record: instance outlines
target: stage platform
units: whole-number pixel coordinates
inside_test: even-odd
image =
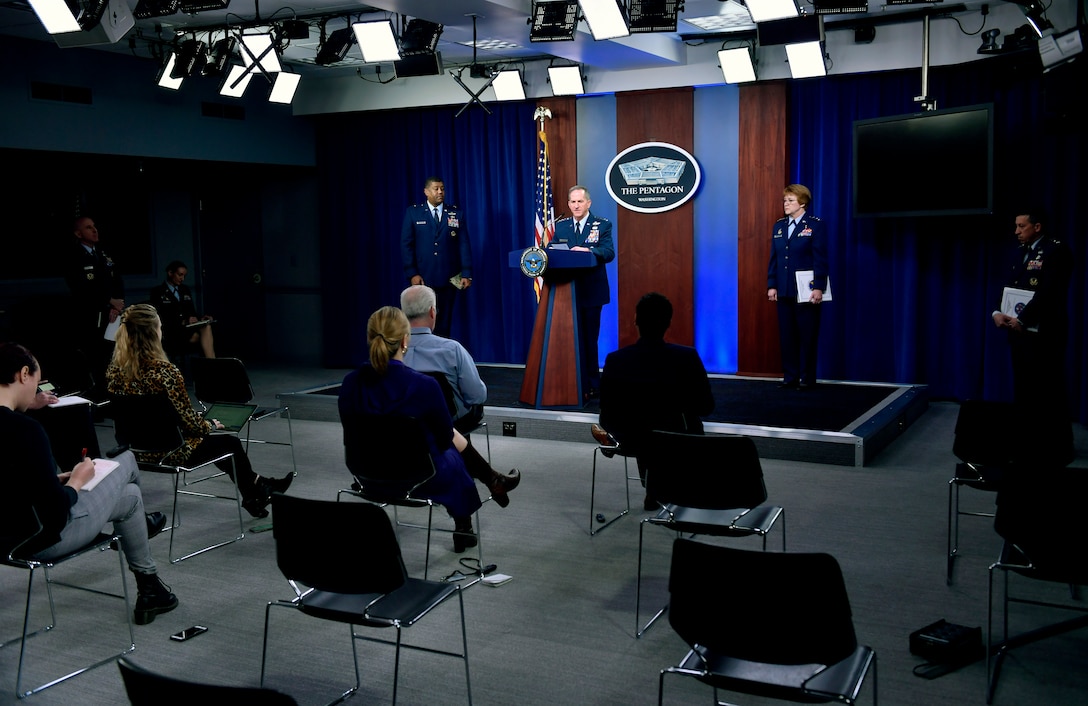
[[[711,375],[711,384],[716,403],[715,412],[706,418],[706,433],[742,434],[753,438],[762,457],[769,458],[858,467],[867,465],[924,413],[928,406],[927,386],[861,382],[823,381],[811,390],[780,389],[778,379]],[[589,426],[598,420],[599,408],[595,399],[582,408],[558,409],[535,409],[518,402],[524,366],[479,365],[481,376],[489,390],[485,416],[491,434],[532,438],[593,443]],[[292,418],[338,422],[337,400],[339,382],[276,394],[281,402],[290,406]]]

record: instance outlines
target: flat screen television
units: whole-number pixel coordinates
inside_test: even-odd
[[[853,128],[853,201],[855,217],[890,217],[976,215],[992,214],[993,204],[993,104],[984,104],[959,108],[855,121]]]

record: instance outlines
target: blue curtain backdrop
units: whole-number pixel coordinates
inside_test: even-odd
[[[403,274],[398,239],[406,206],[424,201],[424,179],[435,174],[445,181],[447,202],[464,208],[473,251],[473,284],[458,297],[452,332],[479,362],[524,362],[536,307],[532,281],[507,266],[507,252],[533,244],[533,192],[536,152],[533,104],[492,104],[490,116],[474,106],[455,118],[458,107],[331,115],[318,120],[318,166],[323,179],[322,248],[326,364],[334,367],[355,366],[367,359],[366,322],[370,314],[383,305],[399,305],[399,294],[408,283]]]
[[[1083,362],[1088,352],[1086,319],[1088,246],[1076,212],[1084,198],[1079,178],[1088,154],[1088,138],[1074,124],[1071,86],[1086,85],[1081,61],[1043,76],[1023,58],[1010,57],[930,70],[930,93],[941,109],[992,102],[995,108],[995,214],[946,218],[852,219],[852,121],[916,112],[921,70],[831,77],[790,82],[790,179],[810,186],[814,193],[813,212],[831,224],[830,262],[836,300],[824,309],[818,375],[827,379],[928,384],[933,398],[1011,399],[1009,354],[1005,335],[993,326],[989,315],[998,302],[1015,241],[1012,225],[1018,203],[1040,203],[1049,213],[1046,229],[1068,240],[1076,258],[1070,300],[1069,388],[1076,419],[1088,422],[1088,383]],[[474,286],[460,298],[453,331],[479,362],[524,363],[536,305],[529,280],[507,269],[507,253],[531,243],[535,139],[531,102],[515,105],[489,103],[490,117],[475,106],[456,118],[456,107],[324,116],[318,119],[318,160],[323,183],[322,245],[326,365],[354,366],[366,358],[365,322],[380,305],[395,304],[405,283],[400,265],[399,234],[405,206],[422,200],[423,179],[434,173],[444,177],[448,200],[465,208],[474,249]],[[736,361],[736,351],[723,353],[704,337],[722,327],[721,312],[736,312],[734,300],[717,306],[696,306],[698,346],[708,360]],[[699,220],[698,252],[735,251],[735,243],[714,243],[736,237],[735,228],[708,232]],[[887,165],[886,188],[894,191],[904,179],[925,179],[926,164]],[[712,127],[696,125],[696,135],[737,124],[719,116]],[[705,278],[707,269],[696,262],[696,277]],[[696,281],[696,293],[705,298],[708,290]],[[734,372],[726,365],[711,372]]]
[[[892,219],[852,218],[852,125],[855,120],[918,112],[912,98],[920,93],[920,70],[797,81],[790,84],[791,179],[810,186],[814,193],[813,212],[831,224],[830,264],[836,300],[824,310],[818,375],[822,378],[928,384],[935,398],[1011,399],[1011,370],[1006,334],[994,328],[989,314],[997,307],[1016,243],[1012,225],[1019,206],[1037,204],[1049,215],[1044,229],[1069,243],[1076,257],[1070,297],[1070,342],[1067,361],[1071,403],[1082,423],[1088,419],[1088,383],[1083,370],[1088,341],[1084,327],[1088,289],[1085,276],[1088,248],[1076,211],[1082,210],[1083,190],[1079,179],[1088,144],[1073,118],[1068,85],[1084,85],[1084,69],[1068,66],[1041,77],[1034,56],[1025,56],[931,69],[929,89],[941,109],[984,103],[994,103],[994,215],[986,216],[896,218]],[[927,164],[888,164],[882,178],[890,192],[905,180],[926,179]]]

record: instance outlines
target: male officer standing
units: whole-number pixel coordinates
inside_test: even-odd
[[[443,337],[450,337],[452,314],[457,292],[472,285],[472,264],[468,228],[462,209],[444,203],[445,194],[444,183],[439,177],[426,178],[424,186],[425,202],[408,208],[403,221],[401,235],[401,250],[404,273],[411,285],[425,284],[435,291],[439,315],[434,333]]]
[[[592,252],[596,256],[597,264],[580,273],[574,281],[575,293],[578,309],[578,325],[584,399],[599,396],[600,372],[598,357],[598,340],[602,307],[610,301],[609,284],[605,265],[616,257],[611,222],[590,212],[591,200],[588,190],[583,185],[575,185],[568,190],[568,206],[573,217],[557,221],[550,245],[565,244],[572,250]]]

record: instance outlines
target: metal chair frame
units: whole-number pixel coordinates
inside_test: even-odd
[[[630,480],[642,482],[639,476],[630,477],[629,466],[629,456],[621,445],[611,446],[598,445],[594,450],[591,477],[591,490],[589,514],[589,533],[591,537],[606,528],[621,518],[629,514],[631,510],[630,489]],[[624,488],[625,492],[625,506],[617,515],[600,523],[596,521],[595,501],[597,466],[598,453],[604,458],[613,458],[618,455],[623,458],[623,467],[625,478]]]
[[[667,601],[643,626],[640,619],[644,529],[648,525],[659,526],[674,532],[678,538],[686,533],[691,537],[702,535],[721,537],[760,536],[765,552],[768,531],[781,519],[782,551],[786,551],[786,533],[785,512],[782,507],[762,504],[767,498],[757,451],[751,438],[734,435],[691,435],[669,432],[653,431],[648,448],[651,460],[647,473],[647,493],[661,504],[661,511],[640,521],[636,594],[636,638],[640,638],[669,608]],[[716,468],[709,471],[699,463],[705,458],[721,458],[723,463],[736,462],[752,475],[745,479],[750,486],[739,490],[732,488],[726,478],[731,470]],[[684,445],[723,446],[713,454],[703,449],[686,458],[682,450]],[[693,461],[680,473],[667,462],[682,463],[686,460]],[[746,498],[760,502],[751,502],[748,507],[731,503]],[[757,472],[760,493],[755,490]],[[688,504],[674,503],[671,499],[680,500]]]
[[[0,650],[17,642],[20,644],[15,689],[16,697],[23,699],[100,666],[112,662],[135,649],[132,608],[128,591],[125,573],[126,569],[123,552],[117,552],[121,575],[122,595],[55,580],[50,575],[50,570],[75,558],[94,551],[104,552],[109,550],[111,542],[119,541],[119,536],[103,533],[83,547],[55,559],[43,560],[19,557],[17,547],[4,557],[0,557],[0,564],[29,571],[22,632],[21,636],[0,643]],[[56,627],[57,619],[54,598],[52,589],[54,585],[124,600],[129,637],[129,645],[119,652],[34,687],[23,689],[23,673],[26,662],[27,639],[52,631]],[[49,624],[32,632],[30,630],[30,619],[35,573],[40,569],[44,577],[50,612]],[[28,541],[42,531],[40,520],[37,531]]]

